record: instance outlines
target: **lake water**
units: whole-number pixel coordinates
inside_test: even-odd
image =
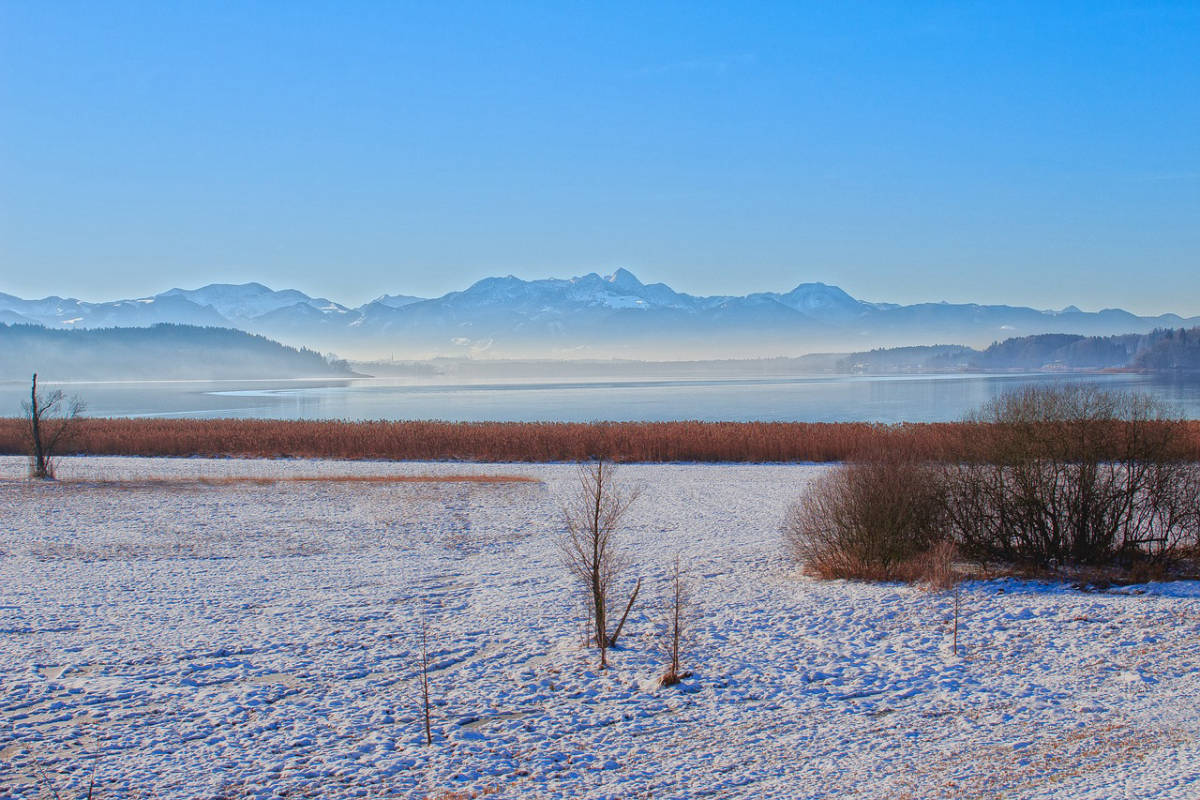
[[[460,421],[658,421],[688,419],[711,421],[868,421],[889,423],[956,420],[999,394],[1032,383],[1094,383],[1109,389],[1145,392],[1167,405],[1174,414],[1200,419],[1200,377],[1129,374],[958,374],[906,376],[834,376],[677,380],[586,380],[574,381],[440,383],[435,379],[367,379],[316,381],[165,382],[45,384],[84,398],[89,416],[308,419],[434,419]],[[29,386],[25,382],[0,382],[0,416],[18,416]]]

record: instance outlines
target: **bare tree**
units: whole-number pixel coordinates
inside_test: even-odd
[[[54,457],[59,447],[73,428],[85,409],[83,401],[76,397],[67,399],[61,390],[55,390],[46,394],[38,395],[37,374],[33,373],[30,400],[21,405],[30,424],[29,432],[31,452],[30,477],[41,479],[54,479]]]
[[[607,649],[616,646],[625,622],[637,596],[641,583],[639,579],[615,628],[609,630],[611,591],[629,566],[629,558],[621,546],[619,530],[623,518],[639,493],[635,490],[624,489],[613,482],[614,467],[602,460],[579,466],[579,488],[563,508],[564,534],[559,542],[564,564],[577,581],[590,622],[589,638],[600,651],[600,669],[607,668]]]
[[[662,647],[668,662],[667,668],[660,681],[663,686],[675,685],[691,674],[681,669],[682,654],[685,648],[688,628],[690,620],[691,598],[686,574],[681,565],[680,557],[676,556],[670,577],[664,604],[664,619]]]

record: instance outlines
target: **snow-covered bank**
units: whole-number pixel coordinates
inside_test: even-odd
[[[623,466],[620,477],[644,488],[627,532],[647,586],[610,671],[596,674],[594,654],[581,648],[581,617],[553,544],[559,501],[576,483],[572,466],[64,458],[57,485],[23,482],[24,459],[0,461],[0,623],[0,796],[37,797],[31,749],[53,777],[87,780],[89,751],[99,752],[98,797],[435,796],[449,790],[503,797],[937,797],[1174,798],[1200,796],[1200,585],[1145,586],[1100,595],[1013,580],[968,584],[963,592],[959,656],[950,650],[951,598],[907,587],[814,582],[800,577],[782,555],[778,530],[785,508],[822,466]],[[697,610],[690,679],[682,689],[653,689],[663,663],[655,648],[655,594],[676,552],[691,566]],[[468,471],[536,476],[536,484],[379,483],[154,484],[137,479],[333,474],[448,474]],[[414,694],[421,620],[425,619],[434,662],[435,744],[423,746]]]

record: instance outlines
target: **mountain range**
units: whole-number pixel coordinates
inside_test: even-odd
[[[605,276],[594,273],[567,279],[524,280],[511,276],[482,279],[466,289],[434,298],[386,294],[356,308],[294,290],[274,290],[258,283],[209,285],[191,290],[175,288],[150,297],[91,303],[61,296],[27,300],[0,292],[0,323],[33,324],[62,329],[144,327],[160,323],[229,327],[353,358],[424,358],[444,356],[673,359],[789,356],[818,351],[848,351],[953,341],[977,348],[1007,338],[1047,333],[1101,336],[1198,325],[1200,318],[1175,315],[1139,316],[1116,308],[1087,313],[1072,306],[1059,310],[1039,310],[1020,306],[937,303],[904,305],[857,300],[837,286],[804,282],[785,293],[768,292],[734,296],[697,296],[679,292],[662,283],[644,284],[625,268]]]

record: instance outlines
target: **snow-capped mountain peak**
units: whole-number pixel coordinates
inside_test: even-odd
[[[349,309],[324,298],[313,298],[299,291],[290,289],[277,291],[255,282],[241,284],[210,284],[194,290],[172,289],[162,293],[156,297],[180,297],[202,306],[209,306],[227,319],[234,320],[240,319],[247,320],[299,304],[306,305],[323,312],[343,312]]]
[[[393,295],[384,294],[373,299],[369,304],[377,304],[392,308],[400,308],[426,300],[427,298],[401,294]]]
[[[623,268],[618,268],[615,272],[605,277],[605,280],[617,288],[628,291],[632,291],[643,288],[644,284],[631,272]]]

